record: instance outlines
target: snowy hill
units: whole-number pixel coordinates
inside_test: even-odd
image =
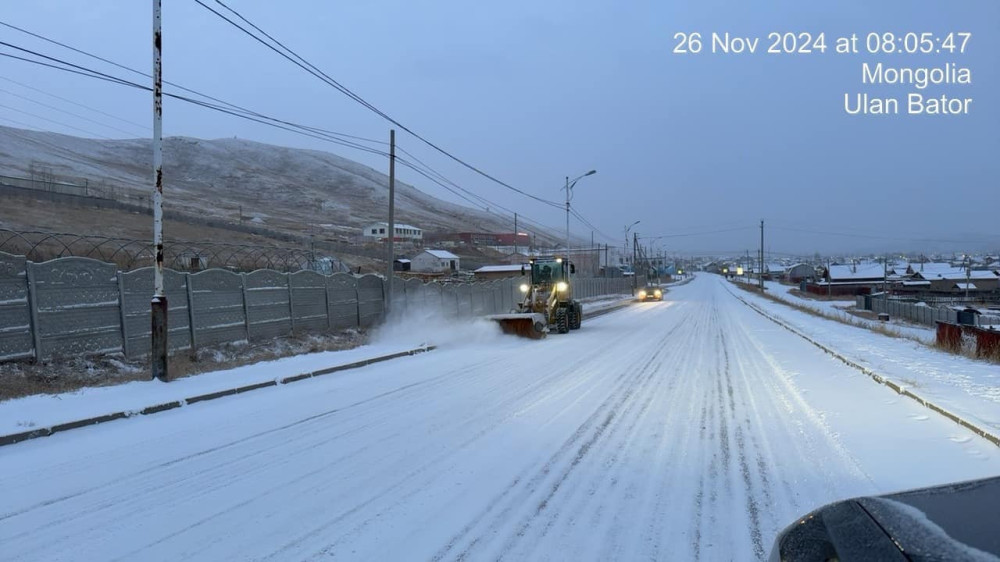
[[[164,138],[165,192],[169,208],[237,221],[241,206],[243,217],[268,227],[293,232],[353,236],[367,223],[386,220],[388,204],[388,176],[369,167],[331,153],[270,145],[241,139],[206,140],[183,137]],[[105,182],[144,197],[151,182],[152,155],[150,139],[98,140],[0,126],[0,175],[29,177],[40,170],[57,178],[85,178],[93,185]],[[396,220],[416,225],[427,231],[511,231],[514,226],[497,215],[442,201],[397,180],[396,189]]]

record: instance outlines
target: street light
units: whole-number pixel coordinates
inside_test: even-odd
[[[628,234],[632,227],[633,227],[642,222],[638,220],[633,223],[624,228],[625,237],[624,235],[623,255],[622,257],[624,262],[627,254]]]
[[[569,228],[570,212],[570,203],[572,196],[572,189],[575,184],[584,177],[592,175],[596,173],[596,170],[591,170],[584,174],[583,174],[572,180],[566,175],[566,184],[564,189],[566,190],[566,253],[568,258],[570,245],[570,232]]]

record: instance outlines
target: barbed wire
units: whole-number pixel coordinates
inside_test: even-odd
[[[180,271],[198,271],[209,268],[222,268],[234,271],[247,272],[259,269],[271,269],[284,272],[292,272],[306,269],[329,273],[350,270],[337,257],[318,254],[313,249],[284,247],[256,246],[209,242],[168,240],[165,244],[164,262],[167,267]],[[126,271],[154,265],[154,256],[151,241],[93,235],[0,229],[0,251],[10,254],[23,256],[36,263],[62,257],[86,257],[116,264],[121,270]]]

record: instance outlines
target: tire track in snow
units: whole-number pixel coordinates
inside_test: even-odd
[[[545,510],[550,500],[573,471],[587,455],[591,448],[616,418],[617,410],[633,395],[636,380],[648,380],[653,374],[647,370],[656,357],[654,353],[635,373],[623,372],[616,380],[616,385],[611,393],[540,468],[528,470],[534,474],[523,473],[517,476],[508,487],[440,550],[434,555],[433,560],[441,560],[447,556],[492,514],[491,523],[487,524],[484,532],[474,538],[454,556],[459,560],[465,560],[480,545],[482,534],[493,534],[506,518],[526,504],[535,506],[517,527],[501,551],[500,557],[507,551],[514,540],[525,533],[532,520]],[[662,339],[667,340],[679,327],[678,323]],[[554,482],[546,484],[551,474],[556,474]],[[567,461],[568,465],[559,469]]]

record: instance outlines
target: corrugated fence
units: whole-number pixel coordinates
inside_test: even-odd
[[[61,258],[38,264],[0,252],[0,361],[29,358],[40,359],[83,354],[121,353],[130,358],[147,355],[150,347],[150,301],[153,291],[153,268],[119,272],[114,265],[80,257]],[[338,273],[329,276],[306,270],[289,274],[265,269],[241,275],[225,270],[213,269],[196,273],[164,272],[165,291],[168,302],[169,348],[178,350],[229,342],[266,340],[289,333],[371,327],[384,317],[384,280],[379,276]],[[392,284],[392,307],[435,307],[454,317],[511,312],[520,296],[518,278],[482,283],[445,284],[395,278]],[[574,279],[576,298],[631,293],[632,282],[629,278]]]
[[[935,307],[894,300],[886,300],[878,297],[862,296],[856,296],[856,302],[857,308],[872,311],[878,313],[888,313],[890,317],[906,319],[912,322],[934,327],[937,322],[941,322],[954,324],[959,322],[959,311],[949,307]],[[1000,316],[990,315],[978,315],[974,317],[973,323],[981,325],[1000,324]]]

